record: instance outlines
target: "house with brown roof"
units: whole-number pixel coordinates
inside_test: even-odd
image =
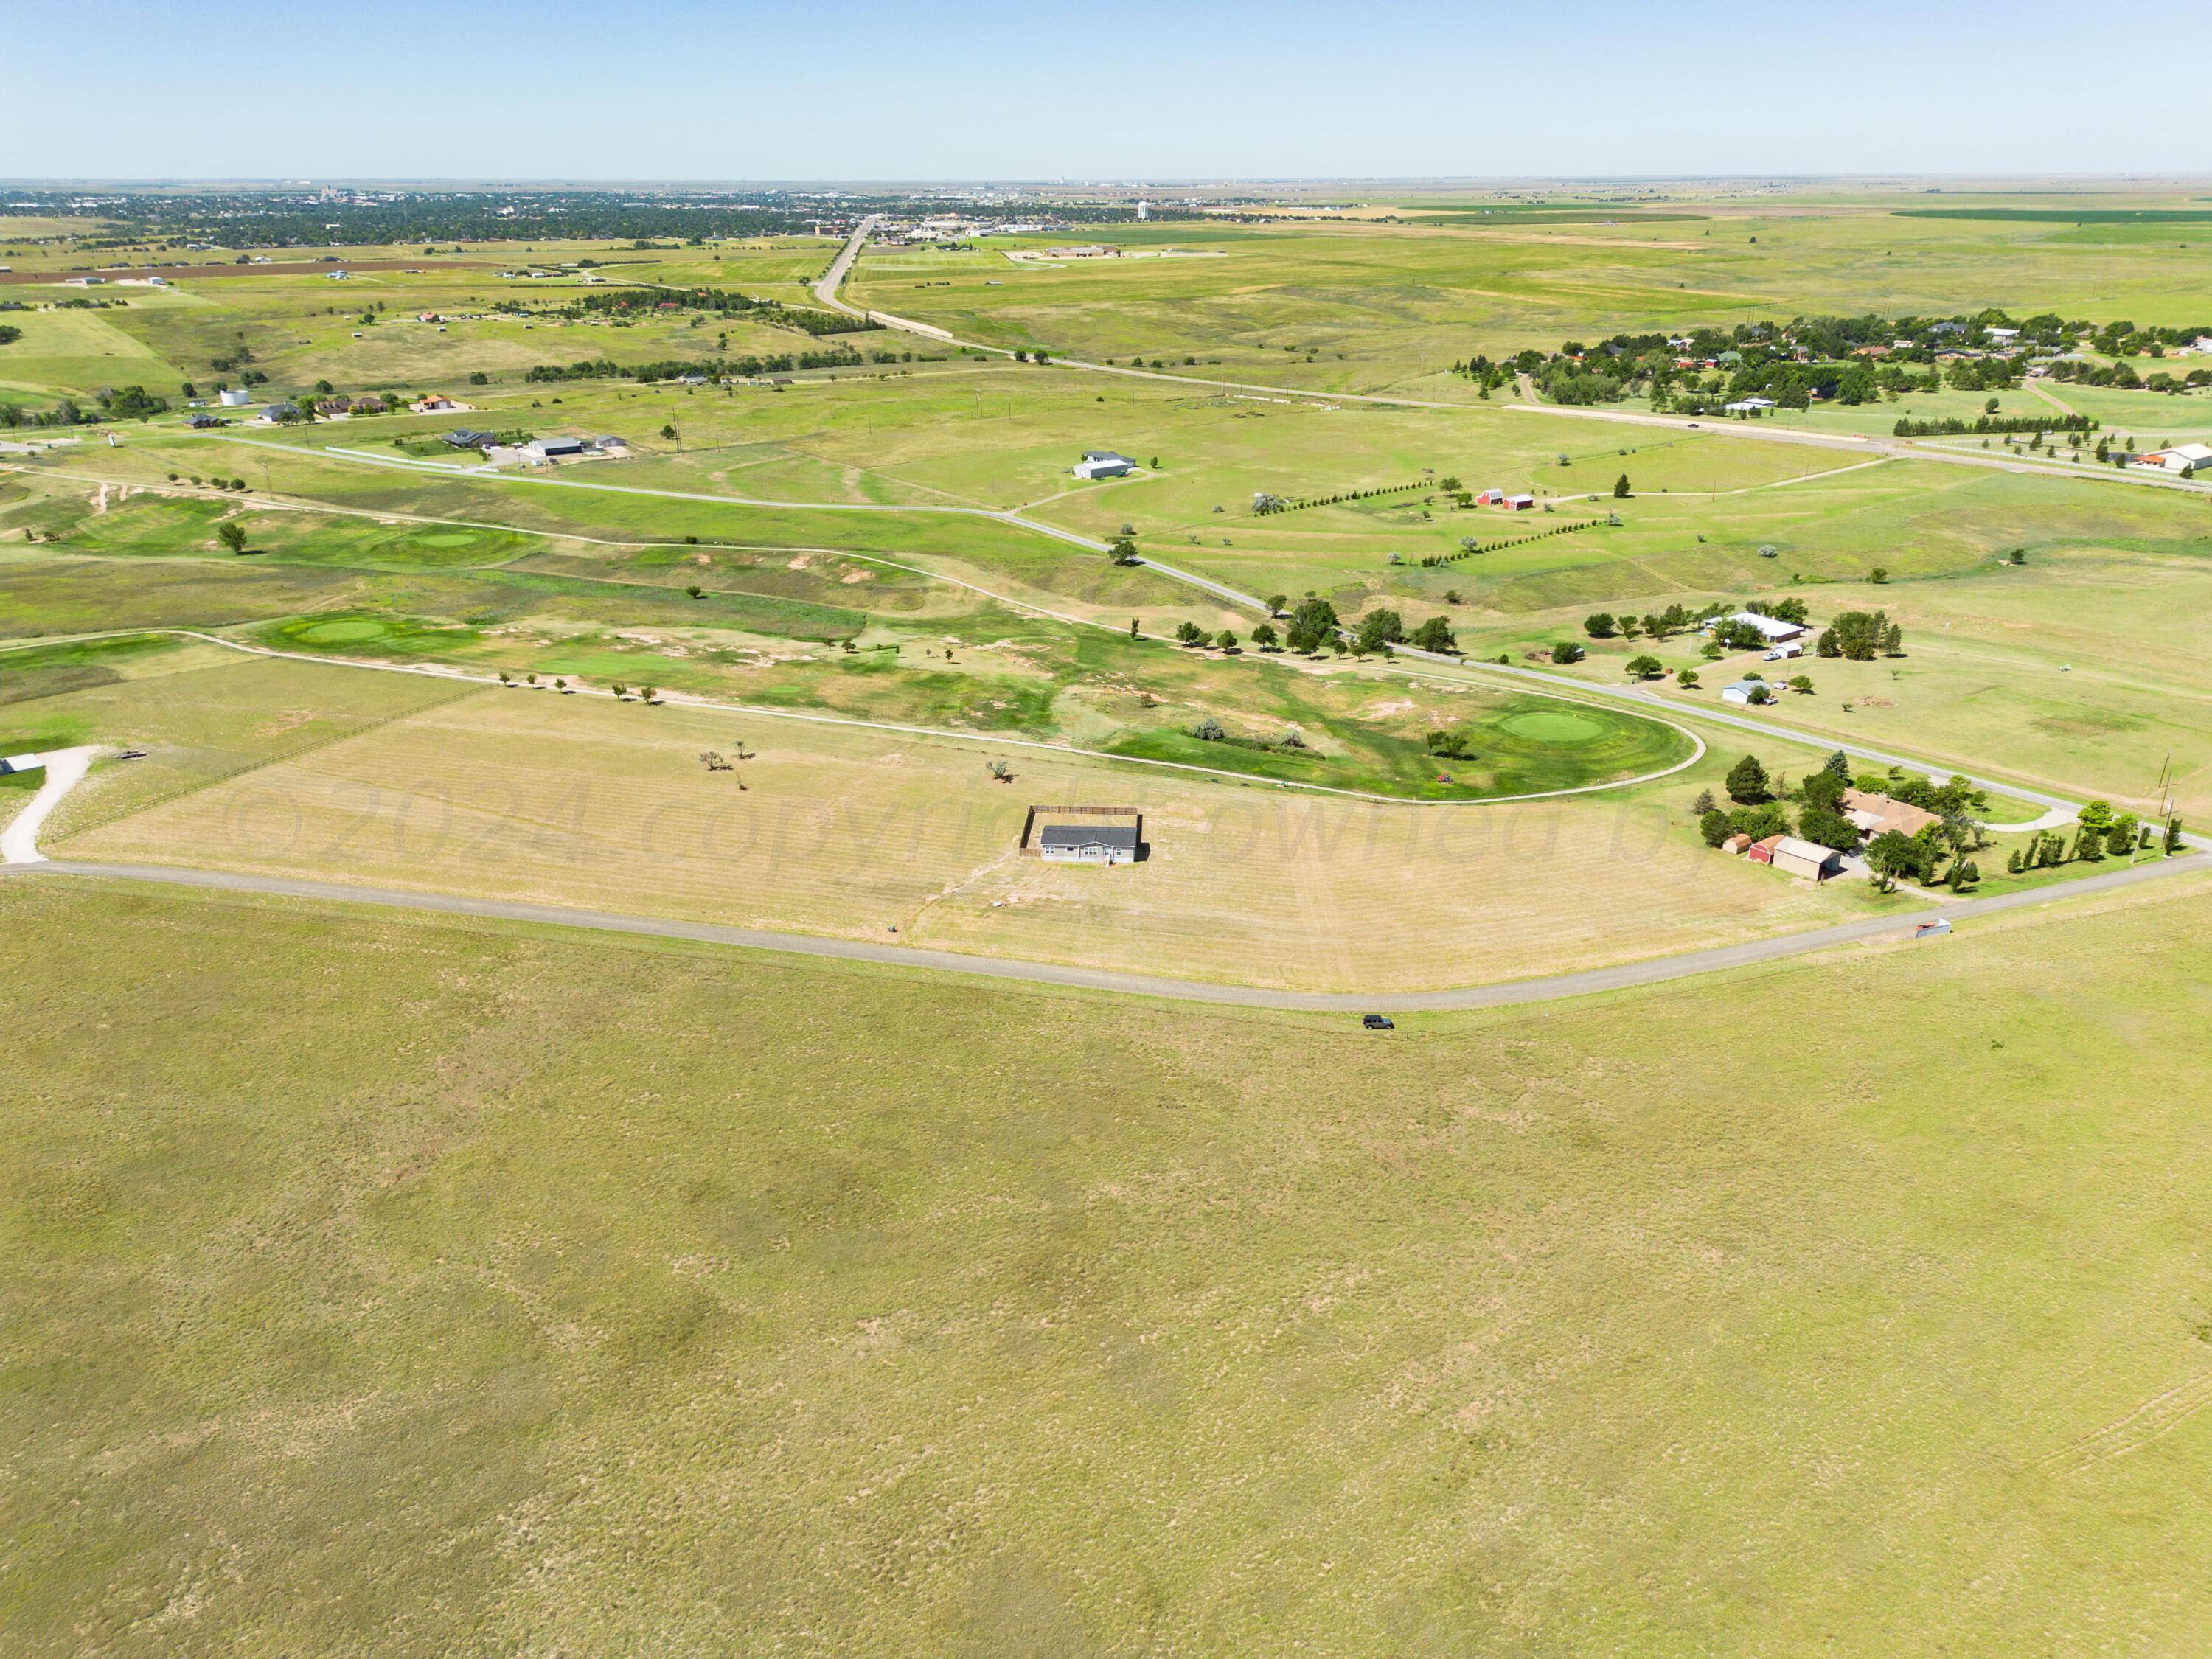
[[[1869,838],[1893,830],[1910,837],[1917,835],[1921,830],[1941,823],[1940,815],[1882,793],[1853,789],[1846,789],[1842,795],[1842,815]]]

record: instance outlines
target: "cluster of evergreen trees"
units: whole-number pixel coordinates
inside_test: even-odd
[[[64,398],[50,409],[36,410],[0,400],[0,429],[63,428],[121,419],[146,419],[169,409],[167,398],[147,392],[142,386],[133,385],[122,387],[102,387],[97,394],[95,405],[88,410],[73,398]]]
[[[1644,635],[1655,639],[1663,639],[1701,624],[1729,608],[1725,605],[1708,605],[1693,614],[1678,603],[1669,605],[1664,611],[1644,613],[1640,617],[1632,613],[1596,612],[1584,618],[1584,631],[1593,639],[1608,639],[1618,636],[1632,641]]]
[[[2130,322],[2094,326],[2047,313],[2021,319],[1995,308],[1945,318],[1813,316],[1698,329],[1686,337],[1654,331],[1620,333],[1592,345],[1569,339],[1552,354],[1528,349],[1501,362],[1478,353],[1451,366],[1489,392],[1526,374],[1550,400],[1571,405],[1613,401],[1647,390],[1657,406],[1690,414],[1719,412],[1727,403],[1764,395],[1784,408],[1802,409],[1817,398],[1857,405],[1887,397],[1932,390],[2002,391],[2017,386],[2025,356],[2063,353],[2087,337],[2107,353],[2154,350],[2192,340],[2206,330],[2136,330]],[[2124,383],[2092,367],[2060,362],[2053,372],[2102,384],[2142,384],[2130,372]],[[1991,329],[2018,331],[2009,337],[1991,334]]]

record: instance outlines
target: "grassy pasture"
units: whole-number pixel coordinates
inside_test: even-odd
[[[0,633],[15,639],[100,631],[118,628],[222,627],[288,615],[320,604],[342,603],[362,596],[361,580],[351,574],[245,562],[246,568],[217,566],[207,559],[137,560],[120,576],[113,563],[65,555],[27,556],[12,550],[0,557]]]
[[[559,304],[578,291],[574,277],[544,282],[501,279],[496,270],[504,259],[525,267],[534,256],[523,249],[472,248],[465,263],[424,257],[418,270],[356,270],[343,284],[320,275],[262,275],[227,266],[179,275],[171,297],[188,303],[130,313],[125,326],[188,374],[206,381],[220,376],[210,362],[244,342],[276,386],[298,389],[325,378],[351,388],[457,389],[473,370],[516,380],[534,364],[610,354],[627,362],[713,354],[716,336],[726,334],[731,355],[805,349],[806,336],[722,319],[697,330],[681,320],[654,320],[617,330],[606,324],[496,316],[488,307],[501,297]],[[779,244],[728,244],[693,280],[788,300],[799,297],[797,278],[817,273],[832,247],[784,240]],[[579,243],[558,258],[598,257],[610,285],[670,281],[673,273],[654,256]],[[393,249],[348,250],[347,260],[389,261]],[[443,330],[416,319],[426,310],[449,317]],[[363,326],[361,313],[381,302],[379,321]]]
[[[2000,567],[1957,579],[1822,592],[1820,604],[1887,611],[1906,625],[1906,657],[1864,664],[1822,659],[1788,665],[1813,674],[1819,695],[1787,699],[1786,717],[1799,728],[1904,748],[1971,769],[1976,761],[2032,782],[2102,794],[2136,811],[2153,805],[2153,785],[2170,757],[2179,810],[2197,819],[2212,810],[2212,701],[2204,690],[2212,673],[2212,563],[2106,548],[2036,550],[2024,569]]]
[[[456,695],[453,685],[413,677],[373,675],[301,663],[276,676],[219,647],[163,641],[157,646],[88,642],[0,653],[0,671],[31,684],[30,697],[0,704],[0,737],[11,752],[95,742],[147,748],[146,758],[103,765],[62,805],[45,832],[48,841],[121,817],[379,725]]]
[[[2138,795],[2171,745],[2194,771],[2187,658],[2172,648],[2094,683],[2081,671],[2142,655],[2142,632],[2126,600],[2009,618],[1911,611],[1908,593],[1973,580],[2022,585],[1999,561],[2014,546],[2030,549],[2029,586],[2045,557],[2123,554],[2183,573],[2212,548],[2199,502],[2160,492],[1899,461],[1854,466],[1850,457],[1716,437],[1593,428],[1588,422],[1498,411],[1460,416],[1277,405],[1255,421],[1176,395],[1121,407],[1149,420],[1165,453],[1160,475],[1046,502],[1033,510],[1097,535],[1134,522],[1147,551],[1252,592],[1324,591],[1345,611],[1389,604],[1409,620],[1448,613],[1470,649],[1519,652],[1574,633],[1584,612],[1801,591],[1820,618],[1859,603],[1905,611],[1916,648],[1909,662],[1821,676],[1818,697],[1790,700],[1790,718],[2048,784]],[[1050,609],[1160,630],[1194,613],[1207,627],[1249,625],[1148,572],[1115,570],[1097,555],[985,519],[741,507],[374,470],[307,451],[143,442],[60,463],[113,471],[233,456],[289,492],[377,512],[422,512],[519,526],[514,535],[455,549],[428,546],[417,526],[362,527],[337,516],[248,514],[276,558],[332,562],[356,570],[343,587],[301,588],[296,611],[345,607],[472,629],[464,656],[482,665],[642,680],[757,701],[810,702],[931,724],[961,712],[968,684],[874,682],[763,664],[777,640],[921,643],[933,629],[975,646],[1035,630],[972,595],[840,553],[842,548],[937,570]],[[1416,495],[1261,519],[1209,510],[1273,455],[1277,475],[1363,483],[1436,469],[1489,483],[1504,456],[1539,488],[1598,485],[1597,503],[1558,495],[1556,515],[1424,510]],[[139,498],[69,523],[71,543],[151,554],[179,541],[204,549],[210,510]],[[2034,711],[2015,722],[2001,680],[1930,674],[1929,630],[1946,623],[1955,647],[2033,647]],[[1471,534],[1498,540],[1575,517],[1618,513],[1623,524],[1492,551],[1430,571],[1409,562]],[[823,388],[835,443],[857,447],[905,382]],[[1033,373],[1007,393],[1040,432],[1083,417],[1060,389],[1072,378]],[[111,612],[87,604],[73,614],[143,624],[176,617],[172,571]],[[685,657],[617,636],[634,626],[669,631]],[[0,513],[54,525],[53,501],[27,496]],[[983,422],[933,442],[990,453]],[[1851,586],[1877,563],[1893,573],[1887,590]],[[513,548],[533,550],[495,570],[465,568]],[[1182,742],[1170,732],[1134,740],[1164,757]],[[1090,731],[1087,713],[1058,708],[1054,726]],[[1658,653],[1669,667],[1698,660],[1680,641]],[[2181,695],[2161,715],[2147,704],[2163,684]],[[1024,684],[1005,703],[1036,709],[1038,688]],[[592,538],[662,538],[653,545],[599,546]],[[1609,481],[1625,471],[1636,494],[1616,502]],[[680,544],[677,530],[750,547]],[[690,448],[659,461],[669,472],[695,465]],[[701,398],[713,422],[731,420],[723,399]],[[637,477],[635,471],[574,469],[594,478]],[[703,454],[719,428],[690,422]],[[1617,667],[1602,653],[1583,672],[1607,676]],[[792,400],[757,399],[782,422]],[[1267,708],[1230,695],[1217,710]],[[49,617],[44,599],[17,614]]]
[[[1864,893],[1808,888],[1707,853],[1686,830],[1686,801],[1723,767],[1720,756],[1650,790],[1492,808],[1371,805],[1025,750],[926,740],[674,706],[654,708],[522,690],[473,692],[410,678],[313,668],[429,705],[340,742],[323,742],[129,816],[101,773],[53,833],[70,856],[167,861],[377,882],[1163,972],[1324,988],[1479,982],[1693,947],[1854,913]],[[1027,803],[1106,799],[1141,805],[1154,856],[1114,872],[1046,866],[1015,854]],[[217,682],[233,700],[286,707],[295,665],[261,661],[224,672]],[[109,697],[98,717],[159,735],[154,718]],[[706,773],[699,752],[754,750],[735,774]],[[1009,759],[1017,781],[994,784],[983,762]],[[1514,704],[1500,711],[1506,727],[1535,712]]]
[[[0,386],[27,392],[87,394],[106,386],[142,385],[157,394],[173,394],[179,372],[119,323],[128,312],[49,309],[29,309],[3,313],[9,325],[21,331],[22,338],[0,347]],[[134,290],[131,305],[155,304]]]
[[[1990,306],[2167,324],[2196,323],[2212,314],[2212,291],[2177,244],[2191,240],[2189,226],[2075,231],[2070,225],[1905,218],[1841,202],[1830,208],[1767,210],[1696,204],[1710,222],[1658,222],[1621,216],[1618,223],[1416,226],[1336,222],[1287,226],[1167,225],[1091,227],[1024,244],[1103,241],[1142,252],[1170,246],[1224,254],[1221,258],[1089,260],[1047,270],[1007,261],[996,238],[944,287],[916,288],[909,272],[874,273],[875,253],[863,258],[852,288],[856,301],[988,342],[1097,356],[1220,359],[1224,374],[1325,389],[1401,388],[1479,350],[1497,358],[1528,345],[1552,350],[1565,338],[1756,320],[1813,312],[1945,314]]]
[[[2204,1512],[2206,1288],[2197,1249],[2208,904],[2201,886],[2099,914],[2014,918],[1938,945],[1850,956],[1647,995],[1362,1034],[1348,1022],[1201,1012],[683,947],[21,878],[0,881],[0,952],[21,1021],[1,1058],[4,1487],[9,1645],[26,1656],[374,1649],[398,1657],[508,1650],[1698,1653],[2191,1650],[2212,1638]],[[2168,1087],[2117,1088],[2152,1051]],[[1869,1006],[1945,1011],[1869,1027]]]

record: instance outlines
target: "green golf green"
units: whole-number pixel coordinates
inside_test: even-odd
[[[1562,708],[1523,711],[1507,715],[1498,722],[1500,727],[1517,737],[1547,744],[1589,742],[1612,734],[1614,727],[1596,714]]]
[[[344,618],[317,623],[299,630],[295,637],[301,641],[315,644],[355,643],[381,636],[387,630],[382,623],[365,618]]]

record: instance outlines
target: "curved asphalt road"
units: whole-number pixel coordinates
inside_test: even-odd
[[[178,867],[58,860],[7,866],[0,873],[91,877],[327,902],[364,903],[415,911],[687,940],[884,965],[924,968],[991,978],[1200,1003],[1317,1012],[1466,1011],[1547,1001],[1653,984],[1796,957],[1854,942],[1909,938],[1915,925],[1941,917],[1954,921],[2084,897],[2211,866],[2186,858],[2114,871],[2058,885],[1840,925],[1601,969],[1495,985],[1422,993],[1364,994],[1296,992],[974,956],[945,951],[453,896]]]

